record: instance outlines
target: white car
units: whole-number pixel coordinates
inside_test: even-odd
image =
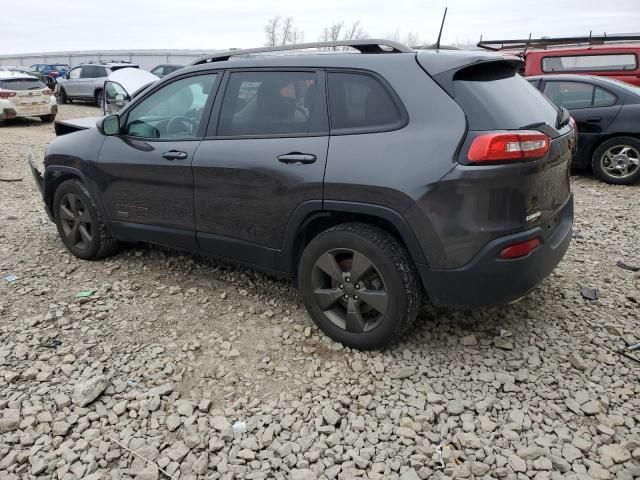
[[[21,117],[38,117],[44,122],[52,122],[55,118],[58,108],[56,100],[52,90],[34,76],[19,72],[9,71],[0,71],[0,121]]]

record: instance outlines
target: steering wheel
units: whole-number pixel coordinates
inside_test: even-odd
[[[310,112],[305,108],[299,105],[296,105],[296,111],[301,113],[306,121],[308,121],[309,120]]]
[[[182,133],[182,130],[176,130],[179,121],[182,125],[182,127],[189,126],[189,133],[193,133],[193,128],[198,126],[198,122],[192,118],[185,116],[178,116],[169,120],[166,126],[167,133],[171,134],[178,133]]]

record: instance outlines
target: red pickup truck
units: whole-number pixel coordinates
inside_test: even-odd
[[[605,36],[591,37],[573,37],[550,39],[500,40],[479,42],[478,46],[485,49],[522,56],[525,60],[524,76],[566,73],[604,76],[640,86],[640,65],[638,60],[640,53],[640,36]]]

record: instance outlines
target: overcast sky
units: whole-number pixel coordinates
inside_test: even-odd
[[[304,41],[317,41],[323,27],[342,20],[348,23],[359,20],[370,37],[385,37],[399,30],[401,39],[409,32],[416,32],[423,41],[432,42],[436,38],[443,9],[448,4],[449,10],[443,36],[444,43],[463,42],[476,43],[482,33],[484,38],[526,38],[530,32],[536,37],[543,36],[587,35],[591,29],[595,33],[640,32],[640,0],[337,0],[173,0],[19,0],[6,2],[2,7],[3,18],[0,30],[0,53],[14,53],[98,49],[170,49],[177,48],[218,49],[259,46],[265,43],[264,26],[267,19],[276,15],[293,17],[296,27],[304,32]]]

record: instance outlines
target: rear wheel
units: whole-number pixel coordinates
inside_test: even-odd
[[[50,123],[54,121],[56,116],[55,114],[50,114],[48,115],[39,116],[41,120],[46,123]]]
[[[97,90],[94,95],[95,102],[98,107],[102,107],[103,95],[103,91],[101,90]]]
[[[386,231],[371,225],[360,223],[345,223],[320,233],[305,248],[299,264],[298,275],[299,285],[303,301],[310,315],[319,328],[333,339],[353,348],[363,349],[380,348],[399,338],[410,328],[416,317],[421,304],[421,288],[418,282],[415,268],[403,246]]]
[[[89,260],[101,258],[110,254],[117,248],[117,242],[109,234],[99,211],[84,184],[77,180],[68,180],[61,184],[55,192],[53,210],[59,235],[68,250],[77,257]]]
[[[632,137],[621,136],[603,142],[595,151],[592,158],[592,166],[594,174],[600,179],[608,183],[625,185],[635,183],[640,177],[640,141]]]

